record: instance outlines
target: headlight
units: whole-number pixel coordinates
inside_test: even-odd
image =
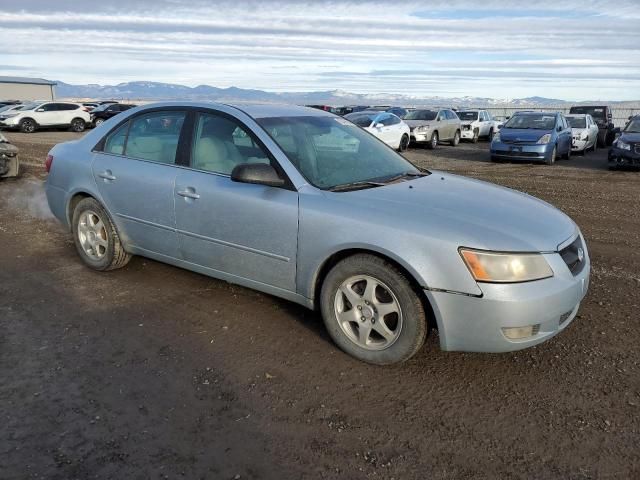
[[[495,133],[492,139],[492,142],[499,142],[501,141],[500,134],[498,131],[497,133]]]
[[[419,126],[414,130],[419,131],[425,131],[429,129],[429,125],[422,125],[424,126]]]
[[[582,132],[580,137],[582,141],[583,140],[587,140],[589,136],[588,132],[584,131],[586,132]]]
[[[630,144],[626,143],[619,139],[616,142],[616,147],[623,150],[627,150],[630,151],[631,149]]]
[[[532,253],[523,254],[515,253],[502,253],[481,251],[466,249],[459,249],[465,263],[475,280],[479,282],[512,283],[532,281],[552,277],[553,272],[542,254]]]
[[[550,143],[551,139],[551,134],[544,134],[537,142],[537,144],[546,144]]]

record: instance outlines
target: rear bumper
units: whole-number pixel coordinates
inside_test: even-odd
[[[545,161],[550,159],[555,144],[544,144],[540,145],[536,144],[508,144],[501,142],[493,142],[490,149],[492,157],[495,157],[508,160],[523,161]]]
[[[438,326],[441,348],[450,351],[502,352],[519,350],[542,343],[564,330],[573,320],[577,314],[580,303],[586,294],[589,286],[590,262],[587,255],[585,264],[581,272],[574,277],[558,253],[544,255],[554,272],[554,276],[548,279],[520,284],[479,284],[483,292],[482,297],[476,297],[445,292],[427,290],[425,293],[433,308]],[[507,338],[504,328],[535,326],[532,336],[516,340]]]

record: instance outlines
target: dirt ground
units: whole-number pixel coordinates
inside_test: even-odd
[[[520,352],[496,355],[440,352],[434,333],[419,354],[402,366],[384,368],[365,365],[343,354],[331,343],[317,314],[285,301],[142,258],[135,258],[124,270],[98,274],[82,266],[69,236],[42,207],[41,164],[53,143],[78,137],[64,131],[27,135],[8,133],[27,165],[22,178],[0,184],[0,479],[101,479],[306,479],[329,478],[356,479],[541,479],[640,478],[640,172],[607,172],[604,151],[548,166],[488,163],[487,142],[428,150],[412,148],[406,156],[422,166],[480,178],[530,193],[554,204],[574,218],[586,236],[593,261],[592,284],[578,317],[564,333],[541,346]]]

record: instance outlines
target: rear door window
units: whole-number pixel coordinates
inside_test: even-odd
[[[105,154],[106,153],[118,155],[123,155],[128,131],[130,122],[126,122],[115,130],[115,131],[108,135],[105,141],[103,150]]]

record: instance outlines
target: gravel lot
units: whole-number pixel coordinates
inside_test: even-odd
[[[541,197],[567,212],[583,228],[593,259],[592,285],[577,319],[563,334],[538,347],[516,353],[495,355],[440,352],[436,335],[431,335],[422,351],[406,364],[385,369],[354,361],[331,344],[318,315],[292,303],[138,257],[123,270],[98,274],[80,265],[71,238],[43,208],[41,163],[52,144],[79,137],[69,132],[43,132],[30,135],[6,134],[21,150],[25,174],[18,180],[0,181],[0,379],[0,479],[109,479],[186,478],[191,479],[378,478],[382,479],[549,478],[565,479],[640,478],[640,252],[640,172],[607,172],[604,151],[548,166],[488,163],[487,142],[428,150],[411,148],[406,156],[419,165],[484,179]]]

